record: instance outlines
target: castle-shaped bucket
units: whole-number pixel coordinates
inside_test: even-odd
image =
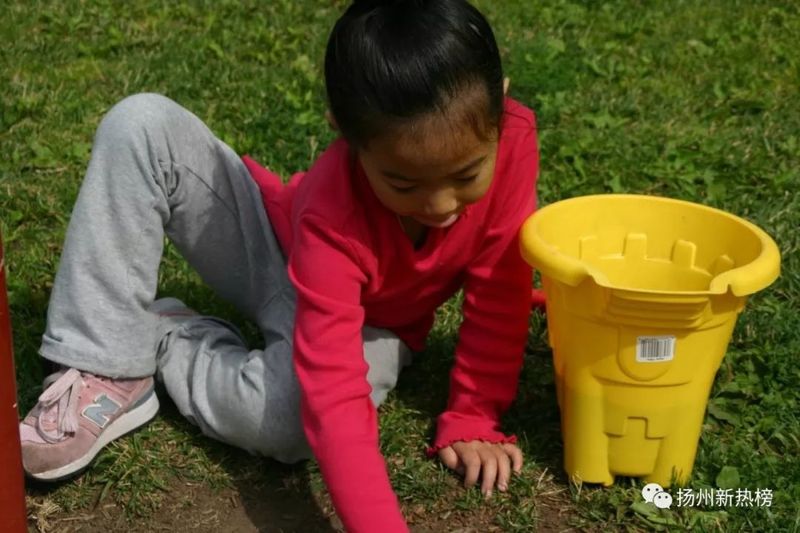
[[[748,296],[770,285],[780,274],[780,253],[774,241],[756,225],[728,213],[698,204],[666,198],[634,195],[593,195],[556,202],[534,213],[521,228],[520,246],[525,260],[540,271],[546,296],[549,342],[552,348],[567,474],[585,482],[611,485],[616,475],[640,477],[667,487],[673,480],[684,483],[691,474],[710,388],[722,360],[738,316]]]

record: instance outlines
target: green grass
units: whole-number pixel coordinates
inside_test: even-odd
[[[798,231],[800,224],[800,56],[797,52],[800,10],[793,1],[643,1],[476,1],[492,21],[502,49],[512,95],[537,110],[541,145],[540,204],[596,192],[631,192],[673,196],[707,204],[747,217],[773,235],[783,252],[783,274],[776,284],[752,298],[738,323],[728,353],[714,383],[691,484],[695,489],[726,484],[733,467],[743,488],[772,487],[775,498],[770,508],[682,508],[653,516],[635,505],[642,482],[622,478],[609,490],[571,484],[562,475],[558,416],[543,317],[532,317],[529,351],[518,398],[505,427],[518,433],[529,462],[509,493],[484,504],[474,491],[454,490],[455,478],[422,455],[435,416],[445,403],[447,376],[460,315],[457,300],[442,308],[427,354],[403,375],[397,389],[381,412],[382,442],[397,493],[407,508],[426,516],[454,509],[467,518],[490,511],[497,526],[508,531],[530,531],[543,514],[549,491],[565,491],[571,526],[601,530],[695,529],[729,531],[797,531],[800,527],[800,424],[797,417],[800,350]],[[346,2],[315,1],[115,2],[110,0],[57,2],[8,0],[0,10],[0,223],[5,240],[21,411],[29,410],[39,393],[42,374],[37,352],[64,232],[88,157],[93,133],[103,113],[125,95],[142,91],[164,92],[201,116],[222,139],[286,176],[309,165],[333,137],[323,120],[324,102],[320,68],[327,32]],[[289,483],[305,477],[312,491],[323,491],[314,463],[288,470],[205,439],[168,407],[153,426],[109,447],[87,475],[44,494],[69,513],[109,500],[122,505],[133,519],[156,511],[167,494],[171,478],[191,479],[214,485]],[[168,247],[161,275],[161,292],[239,322],[256,345],[257,333],[206,290],[173,249]]]

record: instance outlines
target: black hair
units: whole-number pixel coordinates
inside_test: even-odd
[[[467,90],[482,90],[481,99],[487,107],[467,112],[477,116],[468,117],[477,134],[485,138],[486,126],[499,127],[503,109],[503,73],[498,47],[490,25],[483,15],[465,0],[355,0],[336,23],[329,38],[325,60],[325,75],[328,103],[342,135],[352,144],[362,147],[389,127],[437,111],[444,112],[450,102]]]

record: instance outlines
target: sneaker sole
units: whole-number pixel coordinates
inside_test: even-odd
[[[125,413],[115,420],[102,432],[89,450],[82,456],[65,466],[39,473],[25,472],[28,476],[36,480],[53,482],[73,476],[88,466],[100,451],[104,447],[114,440],[142,426],[154,418],[159,409],[159,402],[155,392],[151,390],[150,397],[135,408]]]

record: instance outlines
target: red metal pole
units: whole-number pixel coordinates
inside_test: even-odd
[[[24,483],[21,458],[13,351],[10,317],[7,298],[2,238],[0,235],[0,522],[2,531],[12,533],[27,532]]]

